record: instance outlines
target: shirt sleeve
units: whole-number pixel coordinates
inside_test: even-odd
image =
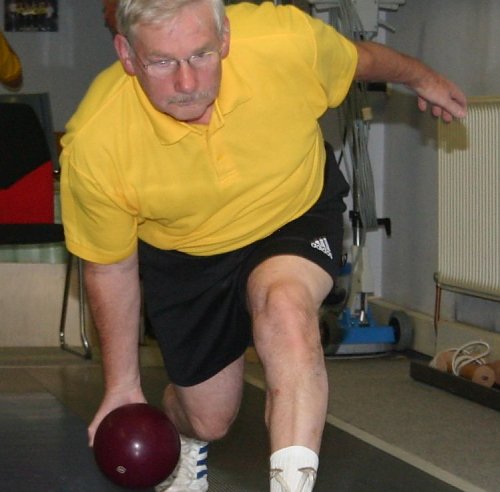
[[[329,107],[336,107],[342,103],[346,96],[352,84],[355,73],[358,60],[357,50],[354,43],[339,33],[331,26],[319,19],[308,17],[315,41],[316,49],[316,58],[314,67],[318,75],[320,81],[327,95]]]
[[[103,264],[115,263],[124,259],[132,254],[137,249],[137,213],[126,198],[118,180],[104,160],[97,168],[99,175],[93,174],[85,164],[85,156],[80,155],[71,145],[69,149],[65,149],[62,156],[61,191],[62,215],[66,239],[66,244],[69,251],[86,260]],[[79,166],[74,166],[77,161]]]

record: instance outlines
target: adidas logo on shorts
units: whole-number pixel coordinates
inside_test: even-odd
[[[326,238],[322,237],[313,241],[310,243],[312,247],[322,252],[328,256],[333,260],[333,256],[328,242]]]

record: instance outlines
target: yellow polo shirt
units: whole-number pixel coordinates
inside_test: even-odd
[[[118,62],[98,76],[67,126],[67,133],[63,140],[61,189],[64,222],[68,248],[75,254],[92,262],[111,263],[123,259],[135,251],[138,238],[156,247],[196,255],[212,255],[237,249],[262,238],[304,213],[315,203],[322,189],[325,154],[318,118],[328,109],[341,103],[350,87],[357,61],[356,47],[330,27],[293,7],[276,7],[269,1],[260,5],[240,4],[226,8],[231,24],[231,52],[223,62],[221,87],[210,124],[205,126],[182,123],[154,109],[134,77],[126,76]]]

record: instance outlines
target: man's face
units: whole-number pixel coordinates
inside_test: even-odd
[[[222,40],[218,35],[211,11],[206,2],[189,5],[182,10],[175,18],[160,24],[141,24],[136,26],[131,44],[124,49],[127,42],[123,36],[118,36],[114,42],[126,72],[137,77],[142,87],[154,107],[180,121],[208,124],[214,102],[219,92],[221,77],[221,59],[227,56],[229,45],[229,33],[225,33]],[[172,73],[159,73],[152,64],[166,60],[185,60],[190,57],[212,51],[217,52],[208,58],[209,62],[202,67],[197,68],[184,61],[179,64]]]

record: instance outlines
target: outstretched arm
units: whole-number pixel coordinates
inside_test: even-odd
[[[463,118],[466,114],[467,103],[465,94],[452,82],[417,59],[398,52],[384,45],[372,42],[356,42],[358,53],[358,63],[355,78],[361,81],[380,81],[404,84],[415,92],[418,97],[418,106],[421,111],[425,111],[429,105],[433,115],[442,118],[445,122],[449,122],[456,118]]]
[[[91,311],[100,339],[105,390],[104,398],[89,428],[89,444],[92,445],[95,432],[101,420],[113,409],[124,404],[145,401],[141,388],[140,380],[138,350],[140,305],[140,290],[137,253],[118,263],[107,265],[85,262],[84,273],[85,283]]]

